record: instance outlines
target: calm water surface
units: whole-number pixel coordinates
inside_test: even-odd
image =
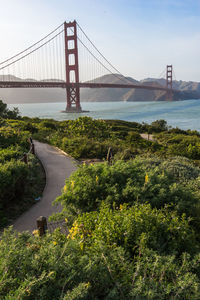
[[[8,105],[9,108],[18,107],[22,116],[46,118],[52,118],[58,120],[76,119],[80,116],[89,116],[96,119],[117,119],[131,121],[152,123],[150,122],[160,119],[165,119],[170,126],[177,127],[184,129],[195,129],[200,131],[200,100],[186,100],[188,101],[168,102],[82,102],[81,105],[83,110],[88,110],[91,112],[78,114],[76,113],[61,113],[60,111],[65,109],[66,104],[61,102],[57,103],[37,103]]]

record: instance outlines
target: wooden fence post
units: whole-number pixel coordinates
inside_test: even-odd
[[[111,164],[112,156],[113,156],[112,152],[112,148],[110,147],[109,147],[107,155],[107,158],[108,164]]]
[[[40,216],[37,220],[37,227],[39,234],[39,236],[43,236],[46,232],[47,228],[47,222],[46,217]]]
[[[25,164],[28,164],[28,157],[27,153],[24,153],[23,157],[22,161],[23,160]]]
[[[32,154],[36,155],[35,154],[35,146],[32,142],[31,146],[31,150]]]

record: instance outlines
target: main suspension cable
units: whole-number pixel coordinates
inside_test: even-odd
[[[98,49],[86,34],[78,23],[76,22],[78,27],[95,49],[106,62],[119,74],[124,77],[124,75],[109,62],[106,58]],[[122,79],[123,78],[120,78],[115,74],[99,61],[83,43],[78,37],[79,41],[83,44],[83,46],[87,48],[87,49],[97,61],[101,63],[102,66],[108,70],[111,74],[116,76],[119,79],[125,82],[127,81],[131,83],[132,84],[131,80],[130,80],[127,78],[126,77]]]
[[[6,61],[1,62],[0,65],[1,65],[11,60],[20,55],[29,50],[41,42],[47,38],[55,32],[62,26],[63,26],[64,23],[63,23],[54,30],[43,38],[26,49],[18,53],[10,58],[5,60]]]
[[[44,43],[28,53],[23,56],[22,56],[14,61],[13,61],[10,63],[0,68],[0,70],[5,69],[7,67],[8,67],[13,64],[21,60],[29,55],[33,53],[42,47],[47,44],[62,33],[64,30],[64,29],[50,39]]]

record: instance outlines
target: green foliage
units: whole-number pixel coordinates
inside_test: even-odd
[[[0,163],[5,163],[7,161],[11,161],[9,160],[14,159],[21,158],[23,154],[23,151],[24,149],[18,145],[16,146],[12,146],[7,148],[1,149],[0,147]]]
[[[24,131],[28,131],[33,134],[38,132],[38,128],[33,124],[29,122],[22,124],[21,129]]]
[[[109,137],[109,128],[104,120],[93,120],[92,118],[88,117],[79,117],[79,118],[73,121],[71,120],[67,122],[67,126],[66,130],[67,136],[73,137],[74,136],[78,137],[81,136],[86,136],[90,139],[91,138],[99,139],[107,137]]]
[[[7,108],[7,104],[3,103],[1,99],[0,101],[0,112],[1,116],[2,116],[4,112],[5,112]]]
[[[69,211],[73,207],[73,213],[86,212],[99,209],[102,201],[113,207],[114,202],[118,208],[120,204],[127,203],[131,205],[135,202],[143,203],[148,202],[154,207],[160,208],[167,204],[169,204],[181,214],[183,212],[191,216],[195,215],[196,206],[199,202],[199,178],[200,172],[199,168],[193,166],[186,160],[179,159],[165,160],[154,158],[144,159],[146,158],[137,158],[127,162],[121,161],[117,161],[114,165],[110,166],[106,163],[82,166],[68,178],[66,180],[66,184],[64,188],[63,193],[56,201],[61,201],[64,208]]]
[[[189,130],[185,131],[178,128],[170,129],[165,120],[158,120],[149,125],[145,123],[141,124],[134,122],[130,122],[119,120],[94,120],[89,117],[81,117],[75,120],[71,120],[59,122],[54,120],[49,119],[41,120],[37,118],[33,119],[25,117],[19,120],[11,120],[1,119],[0,124],[2,127],[2,131],[0,134],[0,144],[4,143],[2,133],[5,129],[8,138],[10,130],[12,134],[15,129],[15,136],[11,136],[6,147],[13,144],[18,135],[27,134],[27,138],[31,136],[40,141],[49,143],[58,147],[77,159],[97,158],[106,159],[108,148],[112,148],[115,160],[122,159],[126,160],[134,157],[137,155],[155,154],[161,157],[181,156],[196,160],[200,160],[200,145],[198,132]],[[154,137],[153,141],[142,138],[140,134],[143,133],[153,133]]]
[[[45,121],[40,122],[39,127],[42,128],[47,128],[52,130],[56,130],[57,128],[56,123],[55,125],[55,121],[47,120],[43,120]]]
[[[34,197],[38,197],[38,193],[40,193],[43,188],[44,182],[42,175],[41,167],[38,163],[38,161],[29,154],[29,165],[24,164],[21,160],[24,154],[28,152],[30,148],[30,145],[28,141],[31,133],[23,130],[31,130],[35,128],[30,123],[24,124],[24,122],[20,120],[9,120],[3,119],[0,129],[0,205],[0,227],[3,227],[15,219],[19,214],[23,212],[32,205],[34,201]],[[37,194],[35,195],[36,185],[37,187]]]
[[[183,134],[174,135],[165,133],[161,133],[161,134],[157,136],[158,140],[162,143],[168,146],[166,150],[167,154],[171,155],[178,155],[190,158],[191,159],[200,159],[200,140],[198,136],[191,136]]]
[[[59,122],[54,120],[49,119],[41,120],[37,118],[33,119],[23,117],[21,120],[8,120],[2,119],[0,123],[2,127],[2,131],[7,131],[6,135],[9,136],[9,131],[16,130],[16,137],[11,136],[8,142],[12,144],[19,134],[27,134],[27,138],[31,136],[40,141],[49,143],[58,147],[65,151],[76,159],[98,158],[102,159],[106,159],[108,148],[112,148],[115,160],[121,159],[126,160],[134,157],[137,155],[155,154],[160,157],[183,156],[187,157],[191,159],[199,160],[200,156],[200,150],[199,133],[196,131],[185,131],[178,128],[170,129],[165,120],[158,120],[149,125],[144,123],[142,124],[118,120],[94,120],[89,117],[81,117],[76,120],[71,120]],[[154,141],[146,140],[140,136],[143,133],[154,133]],[[3,142],[2,132],[0,134],[0,142]]]
[[[60,147],[62,149],[66,152],[72,156],[77,159],[82,158],[94,158],[105,159],[108,151],[108,149],[111,143],[109,140],[103,141],[101,142],[97,140],[89,139],[85,137],[78,137],[76,138],[63,138]],[[117,153],[119,149],[119,145],[116,143],[112,143],[112,150],[113,154]]]
[[[13,201],[17,201],[24,193],[26,183],[28,175],[28,166],[23,163],[19,161],[15,161],[11,160],[11,161],[4,164],[0,164],[0,183],[1,181],[0,190],[0,208],[4,211]],[[2,226],[3,225],[1,221],[0,222],[0,226]],[[5,221],[4,219],[3,224]]]
[[[184,156],[196,160],[200,158],[200,153],[199,134],[195,131],[185,131],[177,128],[173,129],[170,129],[165,120],[158,120],[149,125],[145,123],[141,124],[134,122],[129,122],[118,120],[108,120],[104,121],[100,120],[93,120],[88,117],[81,117],[76,120],[62,121],[64,122],[49,121],[51,125],[49,128],[43,126],[43,121],[38,125],[39,131],[35,136],[37,139],[45,141],[61,148],[72,156],[78,159],[93,158],[105,158],[109,147],[113,148],[113,153],[116,159],[130,159],[136,155],[154,153],[159,156],[165,157],[172,156]],[[154,133],[154,141],[149,141],[141,137],[141,132]]]
[[[136,203],[131,207],[127,207],[127,205],[122,205],[117,209],[111,209],[104,205],[101,206],[99,212],[95,211],[78,216],[70,231],[69,238],[76,239],[81,243],[83,247],[98,247],[98,244],[104,244],[104,243],[112,249],[119,246],[128,251],[131,256],[136,255],[141,255],[140,245],[142,241],[144,246],[155,251],[160,254],[172,254],[180,256],[183,252],[194,253],[198,250],[196,240],[188,222],[185,217],[179,218],[176,212],[165,209],[160,210],[151,208],[149,204],[140,204]]]
[[[115,246],[111,249],[105,243],[95,246],[82,248],[79,241],[68,239],[57,231],[52,234],[48,234],[42,238],[25,233],[19,234],[13,234],[10,230],[6,230],[3,235],[0,242],[0,297],[2,300],[7,299],[43,299],[47,300],[66,299],[169,299],[198,299],[200,291],[199,273],[199,254],[195,255],[193,259],[188,253],[183,253],[178,259],[173,255],[161,255],[145,246],[144,239],[141,239],[138,250],[139,254],[131,258],[122,247]]]
[[[11,127],[6,126],[2,126],[1,128],[0,126],[0,144],[1,148],[6,148],[11,146],[11,145],[15,146],[19,145],[24,148],[24,150],[28,149],[29,146],[27,142],[30,136],[31,135],[27,132],[20,131]]]
[[[9,110],[7,107],[7,104],[3,103],[1,99],[0,101],[0,117],[10,119],[18,119],[19,117],[19,112],[18,108],[14,107],[16,108],[13,108],[13,110]]]
[[[166,121],[164,120],[157,120],[153,122],[152,122],[150,127],[149,130],[149,131],[154,132],[159,132],[166,131],[168,130],[168,126]]]
[[[51,299],[172,299],[199,299],[200,291],[200,253],[199,249],[200,211],[200,170],[183,156],[194,159],[197,166],[199,157],[199,133],[195,131],[184,131],[177,128],[171,130],[163,119],[150,124],[112,120],[105,121],[82,117],[76,120],[59,122],[52,120],[31,119],[26,117],[19,120],[0,119],[0,226],[4,226],[17,206],[24,207],[27,185],[33,199],[36,191],[29,187],[36,185],[38,190],[41,179],[37,176],[36,159],[31,156],[28,167],[17,159],[29,148],[28,140],[30,136],[57,146],[76,158],[106,158],[108,148],[112,147],[114,158],[113,166],[106,163],[91,165],[83,165],[67,179],[62,194],[57,200],[63,203],[62,219],[68,217],[69,235],[64,235],[58,230],[41,238],[27,233],[12,233],[11,229],[4,231],[0,241],[0,299]],[[141,132],[154,134],[155,141],[148,141],[140,137]],[[134,157],[128,161],[117,161],[118,158],[128,159]],[[161,157],[178,156],[177,158],[162,159]],[[0,103],[0,110],[7,108]],[[139,154],[148,154],[139,158]],[[154,158],[148,155],[154,153]]]

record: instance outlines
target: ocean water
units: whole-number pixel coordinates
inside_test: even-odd
[[[131,121],[151,123],[153,121],[161,119],[165,119],[169,125],[183,129],[191,129],[200,131],[200,100],[186,100],[188,101],[166,102],[82,102],[81,105],[83,110],[88,110],[89,112],[80,114],[74,113],[61,113],[61,111],[65,109],[66,103],[62,102],[56,103],[41,103],[19,104],[9,104],[8,108],[18,107],[20,112],[21,116],[37,117],[42,118],[52,118],[56,120],[64,120],[75,119],[81,116],[89,116],[96,119],[117,119]]]

